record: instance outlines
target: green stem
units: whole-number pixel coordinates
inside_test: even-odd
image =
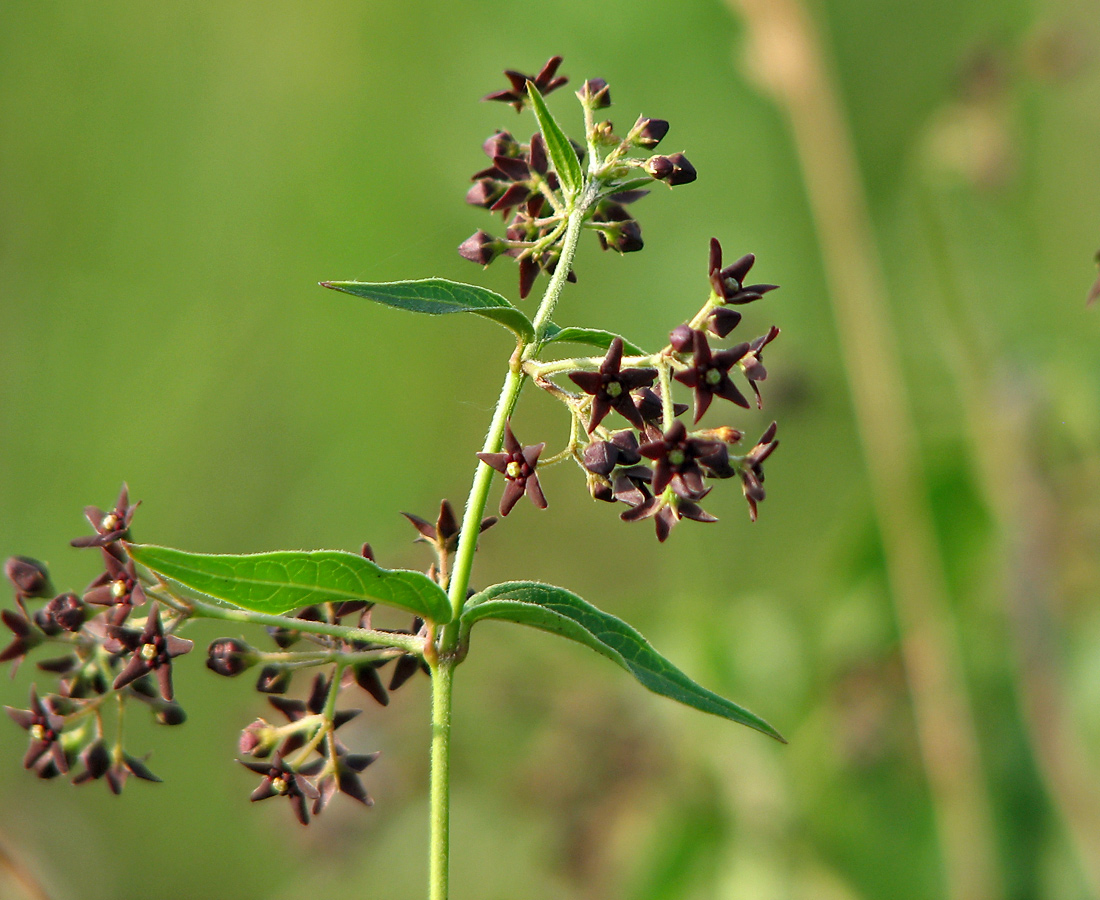
[[[453,618],[440,635],[438,659],[428,657],[432,678],[432,724],[430,810],[430,900],[447,900],[449,864],[449,759],[453,677],[460,637],[460,615],[466,598],[481,521],[484,515],[494,470],[480,461],[475,472],[463,519],[449,587]],[[498,453],[503,443],[505,427],[514,410],[527,376],[523,370],[523,362],[534,359],[540,350],[555,306],[566,283],[586,215],[596,196],[595,189],[589,184],[572,204],[557,266],[533,320],[535,335],[531,342],[519,345],[511,361],[483,447],[485,453]]]
[[[452,691],[454,664],[453,659],[446,658],[431,669],[432,703],[430,850],[429,900],[448,900],[449,861],[449,757],[451,725]]]

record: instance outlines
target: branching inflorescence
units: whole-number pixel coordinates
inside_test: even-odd
[[[384,283],[326,282],[322,285],[402,309],[429,314],[471,312],[506,326],[517,339],[461,522],[445,500],[435,521],[403,513],[435,556],[426,572],[381,568],[371,551],[292,551],[239,555],[196,554],[134,542],[131,530],[136,508],[125,487],[112,510],[85,509],[94,533],[71,542],[100,558],[100,572],[82,593],[55,593],[44,565],[24,556],[9,559],[4,571],[15,590],[16,609],[1,613],[12,639],[0,657],[15,664],[41,647],[54,647],[61,655],[37,661],[38,669],[57,678],[55,688],[41,695],[32,687],[28,709],[6,708],[30,739],[23,765],[42,778],[68,776],[76,784],[102,779],[117,794],[129,776],[158,781],[142,759],[125,749],[124,712],[132,700],[145,704],[165,726],[185,721],[171,681],[173,665],[193,644],[177,634],[195,617],[266,626],[270,649],[259,649],[234,636],[215,640],[207,650],[207,668],[229,678],[254,668],[275,720],[258,718],[243,730],[238,745],[240,763],[259,778],[252,800],[283,796],[304,825],[338,793],[370,806],[361,775],[378,754],[353,752],[336,733],[361,710],[339,708],[349,693],[385,707],[392,693],[420,670],[430,675],[433,694],[431,900],[443,900],[447,891],[450,702],[454,669],[468,654],[470,629],[481,618],[495,618],[556,633],[604,654],[657,693],[780,738],[763,719],[693,683],[629,626],[562,588],[530,581],[507,582],[476,591],[469,581],[479,535],[498,520],[484,515],[492,481],[502,475],[499,516],[507,516],[522,497],[547,508],[538,472],[551,463],[573,460],[594,499],[626,505],[623,521],[653,520],[661,542],[681,519],[717,521],[701,504],[715,480],[739,479],[753,520],[764,495],[763,464],[777,446],[773,422],[751,449],[739,454],[744,432],[729,425],[699,427],[704,416],[723,401],[744,408],[762,406],[763,354],[780,330],[718,348],[742,323],[741,307],[759,300],[776,286],[746,283],[755,259],[750,253],[725,266],[719,240],[710,241],[705,300],[693,316],[672,328],[667,345],[651,353],[611,330],[559,326],[552,319],[565,283],[575,281],[574,262],[581,233],[593,230],[601,248],[627,253],[643,249],[641,228],[629,209],[657,181],[673,187],[695,181],[696,171],[683,153],[655,154],[670,127],[666,121],[641,116],[621,139],[599,114],[611,106],[610,89],[603,79],[588,79],[577,92],[584,114],[584,143],[566,138],[543,98],[566,83],[556,56],[535,77],[508,70],[509,87],[484,98],[533,111],[539,128],[525,144],[498,130],[482,146],[491,164],[475,174],[466,201],[502,215],[503,238],[479,230],[459,246],[460,255],[484,266],[506,256],[518,263],[520,298],[527,297],[543,273],[549,281],[533,317],[489,289],[437,279]],[[546,442],[524,445],[512,432],[510,418],[527,381],[550,393],[570,414],[566,447],[547,459]],[[371,619],[376,604],[396,608],[413,617],[408,629],[377,629]],[[545,350],[567,342],[596,349],[593,355],[546,359]],[[286,697],[300,672],[310,677],[306,700]],[[693,405],[675,402],[674,384],[692,392]]]

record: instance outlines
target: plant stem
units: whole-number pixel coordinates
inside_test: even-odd
[[[460,615],[466,599],[481,523],[487,503],[494,470],[479,460],[466,506],[449,586],[454,619],[441,632],[438,658],[428,657],[432,681],[432,723],[430,805],[430,857],[429,900],[447,900],[449,873],[449,758],[454,667],[458,661],[456,653],[460,637]],[[571,205],[558,263],[533,320],[535,335],[531,342],[519,346],[510,363],[483,447],[484,453],[495,453],[501,450],[506,423],[514,410],[527,376],[523,370],[523,363],[536,357],[542,345],[554,308],[567,280],[586,215],[596,195],[594,187],[587,183]]]
[[[557,301],[563,289],[575,255],[582,224],[596,191],[586,186],[570,211],[557,266],[533,320],[535,336],[532,341],[522,346],[514,357],[504,382],[482,450],[486,453],[498,453],[502,446],[505,426],[515,407],[527,376],[522,369],[522,362],[533,359],[539,351]],[[494,469],[479,461],[467,502],[451,576],[449,591],[453,612],[453,620],[457,621],[466,597],[481,521],[484,515]],[[449,627],[444,630],[442,650],[454,650],[453,643],[457,636],[457,629]]]
[[[429,900],[447,900],[449,873],[449,760],[454,662],[453,658],[445,658],[431,668],[432,701],[431,783]]]

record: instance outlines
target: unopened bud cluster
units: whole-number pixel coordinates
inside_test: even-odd
[[[480,229],[459,246],[459,254],[483,266],[503,255],[515,258],[519,266],[519,292],[522,299],[529,294],[540,271],[551,275],[557,268],[570,203],[551,164],[542,134],[535,133],[528,143],[520,143],[510,132],[501,130],[490,136],[482,146],[492,165],[475,173],[466,202],[499,213],[507,224],[502,239]],[[590,79],[576,93],[585,112],[587,127],[585,144],[570,141],[579,161],[588,166],[599,193],[586,212],[586,225],[596,233],[601,248],[626,253],[643,249],[642,229],[626,207],[647,194],[646,186],[658,180],[676,186],[696,180],[696,170],[683,154],[640,156],[656,147],[670,129],[667,121],[640,116],[624,138],[616,137],[611,121],[596,121],[593,113],[611,107],[610,87],[604,79]],[[494,92],[483,99],[506,102],[521,112],[527,101],[526,85],[529,81],[544,95],[568,82],[556,74],[562,58],[553,57],[536,77],[506,70],[512,89]],[[566,277],[576,280],[572,269]]]

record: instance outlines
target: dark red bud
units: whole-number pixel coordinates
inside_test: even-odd
[[[248,645],[239,640],[232,638],[221,638],[212,642],[209,646],[206,664],[209,669],[217,674],[228,677],[233,677],[239,675],[257,662],[257,656],[254,650]]]
[[[6,561],[4,569],[6,575],[20,595],[27,598],[48,596],[51,592],[49,575],[45,565],[29,557],[13,556]]]

